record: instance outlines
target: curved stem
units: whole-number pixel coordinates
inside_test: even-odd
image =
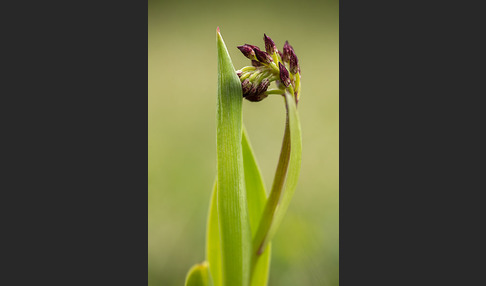
[[[270,195],[265,206],[260,223],[253,241],[253,248],[254,252],[258,257],[263,251],[268,243],[267,236],[275,214],[283,188],[288,168],[290,156],[290,136],[289,117],[287,103],[286,106],[286,124],[284,136],[280,155]]]

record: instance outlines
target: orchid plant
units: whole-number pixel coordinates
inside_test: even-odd
[[[297,107],[299,101],[301,86],[301,74],[298,59],[292,46],[287,41],[280,52],[270,37],[264,35],[265,51],[254,45],[247,44],[237,47],[251,61],[251,65],[235,70],[218,26],[217,33],[218,68],[217,125],[217,174],[211,198],[207,225],[206,260],[193,266],[189,271],[186,278],[185,286],[267,286],[271,256],[271,241],[287,210],[297,185],[301,163],[301,132]],[[270,95],[279,95],[283,98],[286,109],[285,131],[279,159],[272,187],[268,197],[266,193],[264,183],[242,119],[242,105],[243,98],[256,103],[264,99]],[[273,81],[276,88],[268,89]]]

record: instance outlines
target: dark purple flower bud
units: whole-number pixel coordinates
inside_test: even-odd
[[[287,70],[283,64],[279,62],[280,78],[283,84],[287,87],[290,85],[290,78],[288,70]]]
[[[263,66],[263,64],[258,61],[254,60],[252,60],[252,66],[256,67]]]
[[[298,63],[298,59],[293,49],[292,49],[290,54],[289,67],[290,71],[292,74],[296,74],[299,70],[300,69]]]
[[[268,88],[270,84],[270,81],[267,79],[266,79],[262,80],[262,81],[258,87],[257,92],[257,94],[260,94],[265,92]]]
[[[245,44],[245,45],[250,47],[254,50],[259,50],[261,49],[257,46],[249,44]]]
[[[257,89],[252,89],[249,93],[245,98],[250,101],[254,102],[258,102],[262,100],[268,96],[268,95],[264,93],[266,91],[270,84],[270,82],[268,79],[264,79],[258,86],[255,85],[253,86]]]
[[[283,48],[283,52],[282,59],[283,61],[288,63],[290,59],[290,54],[292,49],[288,42],[289,41],[286,41]]]
[[[274,53],[277,48],[276,48],[275,44],[272,39],[264,34],[265,48],[267,53],[271,55]]]
[[[244,56],[250,59],[254,59],[255,57],[255,53],[253,49],[250,45],[246,45],[241,46],[236,47],[242,52]]]
[[[241,83],[242,87],[243,97],[245,97],[248,93],[252,87],[252,85],[249,80],[250,79],[246,79]]]
[[[238,77],[241,77],[242,73],[242,71],[238,71],[236,72]]]
[[[250,101],[253,102],[258,102],[266,98],[267,96],[268,98],[268,95],[264,93],[260,93],[262,94],[253,94],[246,97],[245,98]]]
[[[268,64],[273,61],[272,57],[267,53],[263,51],[254,49],[254,51],[259,62],[260,61],[262,63]]]
[[[247,96],[249,96],[256,95],[256,94],[258,87],[257,85],[253,84],[252,84],[250,89],[247,94]]]

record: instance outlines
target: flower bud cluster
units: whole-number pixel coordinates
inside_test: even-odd
[[[271,38],[264,34],[265,52],[255,45],[246,44],[238,47],[245,57],[251,60],[251,66],[247,66],[237,71],[239,77],[242,85],[243,97],[250,101],[260,101],[267,97],[270,92],[267,90],[271,82],[275,82],[278,89],[271,92],[283,94],[287,89],[295,98],[296,102],[298,102],[300,91],[300,68],[296,54],[292,46],[286,41],[282,52],[278,50],[275,44]]]

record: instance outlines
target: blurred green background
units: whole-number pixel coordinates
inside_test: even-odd
[[[338,285],[339,281],[338,154],[339,105],[338,90],[339,36],[338,1],[183,1],[149,1],[148,20],[148,270],[149,286],[183,286],[187,270],[194,264],[204,259],[206,217],[216,170],[216,112],[217,76],[216,27],[220,28],[236,69],[250,64],[235,46],[246,43],[257,45],[264,49],[263,33],[269,35],[281,50],[286,39],[294,47],[302,70],[302,91],[299,106],[303,137],[303,154],[300,180],[288,212],[273,242],[273,250],[269,286]],[[258,103],[244,101],[244,123],[248,131],[268,189],[270,189],[279,154],[284,129],[285,109],[283,99],[274,95]]]

